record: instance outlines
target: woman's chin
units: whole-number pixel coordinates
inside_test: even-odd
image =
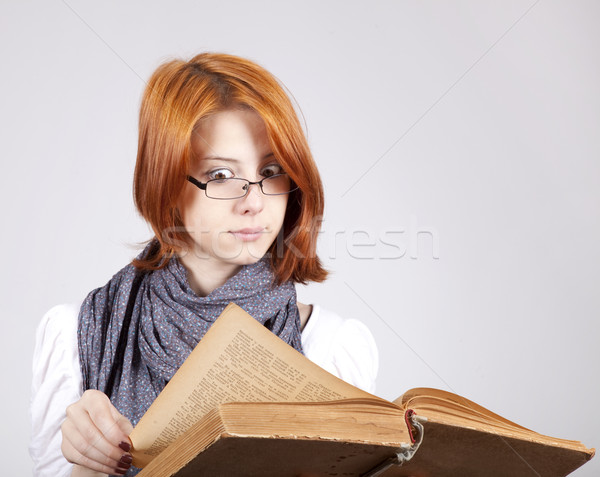
[[[236,259],[235,262],[240,265],[250,265],[255,263],[262,259],[266,253],[266,251],[261,249],[259,250],[254,250],[250,247],[244,247],[244,249]]]

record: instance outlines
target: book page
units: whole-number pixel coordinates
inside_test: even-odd
[[[489,432],[508,437],[536,442],[573,449],[588,450],[580,442],[552,437],[543,435],[517,424],[462,396],[447,391],[431,388],[414,388],[406,392],[393,402],[405,409],[413,409],[417,415],[424,417],[429,421],[441,424],[452,425],[485,432]]]
[[[464,397],[451,392],[432,388],[415,388],[409,390],[393,402],[404,408],[425,409],[433,410],[444,413],[446,410],[449,415],[453,413],[462,416],[466,419],[470,417],[478,417],[492,424],[497,424],[527,431],[529,430]]]
[[[228,402],[308,402],[355,398],[380,399],[353,386],[332,375],[309,360],[272,333],[238,306],[230,304],[215,322],[137,425],[130,436],[133,446],[134,465],[143,466],[218,404]]]

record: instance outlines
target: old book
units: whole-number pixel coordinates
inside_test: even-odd
[[[460,477],[477,476],[565,476],[592,458],[595,452],[578,442],[544,436],[510,421],[460,396],[440,390],[424,388],[410,390],[393,402],[371,395],[329,374],[279,339],[237,306],[229,305],[204,337],[134,429],[130,437],[133,444],[134,465],[144,468],[141,477],[194,476],[258,476],[263,477],[372,476]]]

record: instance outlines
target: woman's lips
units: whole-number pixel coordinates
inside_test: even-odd
[[[241,229],[234,231],[230,231],[237,239],[245,242],[254,241],[258,240],[265,231],[264,227],[255,227],[253,228],[247,228]]]

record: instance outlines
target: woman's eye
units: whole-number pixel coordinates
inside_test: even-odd
[[[277,174],[281,174],[284,172],[282,167],[278,164],[272,164],[267,166],[261,170],[261,175],[264,177],[269,177]]]
[[[233,172],[228,169],[216,169],[212,171],[210,171],[207,175],[209,180],[222,180],[227,179],[233,177]]]

